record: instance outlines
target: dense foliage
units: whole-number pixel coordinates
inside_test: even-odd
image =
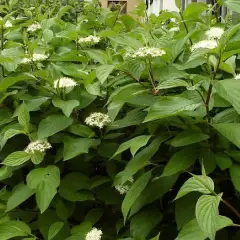
[[[224,20],[218,16],[218,8],[222,4],[240,13],[240,4],[238,0],[219,1],[210,6],[203,3],[192,3],[183,11],[178,0],[179,13],[164,11],[158,16],[146,16],[145,5],[141,3],[131,15],[120,15],[121,9],[112,12],[108,9],[102,9],[97,1],[89,2],[52,0],[40,1],[0,0],[0,25],[1,40],[0,61],[0,157],[2,165],[0,169],[0,239],[51,240],[112,240],[116,239],[141,240],[170,240],[239,239],[240,210],[239,206],[240,176],[240,80],[239,70],[240,24],[233,25],[230,14]]]

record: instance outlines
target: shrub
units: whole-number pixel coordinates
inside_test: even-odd
[[[92,240],[109,239],[157,240],[162,239],[194,240],[215,239],[239,239],[238,225],[240,214],[238,208],[240,181],[239,149],[240,145],[240,95],[239,68],[240,24],[232,25],[230,15],[221,21],[217,13],[218,5],[211,6],[201,3],[190,3],[184,11],[174,12],[164,11],[158,16],[152,15],[146,18],[146,24],[142,20],[145,16],[145,6],[141,3],[131,15],[120,15],[120,8],[114,12],[100,7],[97,1],[84,4],[78,1],[24,1],[10,0],[1,4],[0,103],[0,156],[2,163],[0,170],[1,189],[0,194],[0,239]],[[223,4],[238,11],[240,6],[237,1],[228,0]]]

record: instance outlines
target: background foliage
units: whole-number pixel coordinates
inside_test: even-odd
[[[0,9],[1,46],[0,57],[0,157],[2,164],[0,171],[1,188],[0,195],[0,239],[82,240],[94,226],[103,232],[102,239],[128,239],[141,240],[176,239],[180,240],[229,239],[237,240],[240,236],[239,226],[240,156],[239,152],[240,142],[240,83],[237,79],[239,70],[240,24],[232,25],[231,16],[221,19],[216,12],[221,4],[240,12],[240,1],[228,0],[211,6],[201,3],[191,3],[184,11],[174,12],[163,11],[159,16],[152,15],[143,20],[146,16],[144,4],[140,4],[131,15],[120,15],[120,9],[114,12],[101,8],[97,2],[83,4],[77,1],[24,1],[10,0],[1,2]],[[223,28],[226,32],[218,39],[216,48],[200,48],[193,52],[192,45],[206,38],[206,31],[214,26]],[[92,112],[103,112],[111,118],[111,123],[101,129],[86,125],[85,120]],[[143,47],[161,48],[166,54],[160,57],[131,58],[126,56]],[[45,152],[27,152],[27,145],[38,140],[46,140],[53,146]],[[61,77],[73,78],[77,84],[73,89],[60,89],[60,83],[53,85]],[[90,35],[101,37],[97,44],[79,44],[79,39]],[[29,25],[40,23],[40,28],[31,32],[27,30]],[[43,54],[47,59],[35,60],[36,54]],[[181,10],[180,1],[176,2]],[[120,194],[123,188],[126,194]]]

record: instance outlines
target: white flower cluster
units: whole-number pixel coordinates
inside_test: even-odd
[[[115,186],[115,188],[121,195],[125,195],[129,190],[131,188],[127,185],[119,185]]]
[[[27,64],[31,62],[31,59],[30,59],[26,57],[25,56],[22,60],[21,58],[21,64]]]
[[[240,80],[240,74],[237,74],[235,77],[236,80]]]
[[[42,152],[42,153],[46,151],[46,150],[51,148],[52,147],[50,143],[45,140],[36,140],[38,141],[31,142],[27,147],[25,150],[25,152],[32,154],[36,153],[37,152]]]
[[[90,35],[90,36],[82,38],[79,38],[78,42],[81,44],[85,44],[92,45],[96,44],[100,42],[100,38],[96,36]]]
[[[99,230],[96,228],[92,228],[92,230],[86,234],[86,236],[85,240],[100,240],[102,236],[102,234],[103,234],[101,230]]]
[[[158,48],[152,47],[141,47],[143,48],[139,48],[137,51],[128,53],[127,52],[126,57],[135,58],[154,57],[159,57],[167,53],[163,50]]]
[[[66,77],[61,77],[61,78],[54,81],[54,88],[57,89],[57,88],[66,89],[68,94],[77,84],[73,79]]]
[[[119,185],[115,186],[115,189],[122,195],[126,194],[130,189],[130,187],[134,181],[133,177],[132,177],[127,181],[129,182],[123,185]]]
[[[40,29],[41,29],[41,25],[40,24],[36,22],[36,23],[31,24],[33,25],[28,26],[27,31],[30,32],[34,32]]]
[[[4,25],[5,28],[11,28],[13,26],[11,22],[12,21],[7,20],[5,24]]]
[[[224,29],[219,27],[213,27],[211,28],[205,33],[208,38],[208,39],[212,40],[216,40],[220,39],[224,32]]]
[[[201,41],[196,43],[191,47],[191,51],[193,51],[197,49],[203,48],[212,49],[216,48],[218,44],[216,40],[203,40]]]
[[[42,61],[46,60],[49,56],[45,54],[38,53],[34,53],[32,56],[32,60],[35,61]]]
[[[175,32],[180,31],[180,28],[178,27],[171,27],[173,28],[169,29],[169,32]]]
[[[97,127],[101,129],[105,126],[109,124],[110,122],[111,124],[111,120],[110,117],[106,114],[104,114],[100,112],[96,112],[91,114],[90,113],[90,117],[89,115],[85,120],[85,123],[90,126],[95,127]]]

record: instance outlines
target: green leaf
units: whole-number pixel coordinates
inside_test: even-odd
[[[114,181],[115,185],[121,185],[128,181],[130,177],[131,177],[137,172],[144,167],[150,164],[149,160],[150,160],[155,153],[156,153],[160,146],[168,137],[163,135],[163,136],[156,138],[155,138],[149,146],[145,148],[137,154],[136,154],[134,158],[130,160],[125,169],[125,170],[117,174]]]
[[[181,79],[171,79],[173,80],[169,80],[161,82],[157,87],[157,89],[166,89],[180,87],[189,87],[192,85],[189,85],[189,83]]]
[[[225,154],[217,153],[216,155],[215,153],[215,158],[218,166],[219,166],[222,171],[227,169],[231,167],[232,166],[232,162],[231,158],[227,155]]]
[[[186,8],[183,13],[184,19],[197,19],[204,11],[208,9],[208,8],[207,4],[201,3],[191,2],[193,3],[188,4]]]
[[[240,82],[235,80],[225,80],[223,81],[218,81],[215,85],[217,92],[220,96],[232,104],[232,105],[238,113],[239,115],[240,113],[240,101],[239,97],[240,91]]]
[[[96,68],[96,75],[99,80],[101,83],[102,85],[105,82],[114,69],[116,67],[113,65],[101,65],[100,67]]]
[[[171,189],[174,185],[178,177],[177,175],[173,175],[175,176],[157,178],[150,182],[146,188],[144,189],[142,193],[137,199],[133,205],[131,209],[130,216],[131,216],[139,211],[142,207],[155,201],[162,198],[167,192],[171,190]],[[158,189],[158,191],[155,190]]]
[[[64,223],[62,222],[56,222],[52,224],[49,229],[48,234],[48,240],[51,240],[57,235],[64,225]]]
[[[171,157],[166,166],[164,169],[162,176],[170,176],[185,170],[192,166],[196,160],[198,156],[198,151],[194,148],[187,147],[177,152]]]
[[[69,118],[72,113],[73,109],[78,106],[79,106],[79,101],[75,100],[71,100],[65,101],[59,98],[54,98],[52,101],[53,105],[58,108],[62,109],[62,112]]]
[[[108,63],[108,55],[104,52],[106,51],[94,49],[89,49],[91,50],[87,50],[83,51],[86,52],[89,56],[92,59],[97,62],[101,63],[103,65]]]
[[[30,118],[29,112],[26,105],[23,102],[19,108],[18,113],[18,121],[21,127],[22,126],[24,129],[28,130],[29,126]]]
[[[131,220],[130,224],[130,228],[131,236],[133,236],[135,238],[139,237],[144,238],[146,239],[147,237],[151,232],[157,225],[162,220],[163,216],[159,210],[155,208],[155,209],[144,210],[134,215]]]
[[[93,138],[95,136],[95,132],[89,127],[85,125],[77,124],[73,125],[71,125],[68,130],[70,132],[76,135],[87,138]]]
[[[207,140],[209,137],[209,136],[203,133],[197,131],[191,130],[186,130],[180,133],[171,141],[171,145],[175,147],[180,147],[193,144],[199,142]]]
[[[148,114],[144,121],[146,122],[153,121],[159,119],[177,115],[179,115],[185,111],[188,110],[188,111],[192,111],[196,109],[200,104],[196,103],[193,101],[185,98],[179,97],[161,97],[159,101],[157,102],[149,109]]]
[[[178,193],[175,199],[176,200],[182,197],[191,192],[195,192],[194,191],[203,193],[204,194],[211,194],[214,190],[214,184],[213,180],[209,177],[200,175],[193,175],[193,177],[187,180],[181,188]]]
[[[240,147],[240,123],[224,123],[222,124],[213,124],[212,126],[225,137],[231,142],[237,146],[239,149]]]
[[[21,81],[34,80],[36,79],[33,75],[29,74],[22,74],[24,75],[20,75],[12,77],[7,77],[2,79],[0,83],[0,92],[3,92],[7,90],[8,88],[9,87],[15,84],[16,83]]]
[[[25,201],[34,194],[34,191],[30,189],[27,185],[23,184],[19,184],[21,185],[17,186],[15,190],[10,197],[7,202],[7,206],[6,211],[8,212],[15,208]]]
[[[196,219],[194,219],[192,220],[186,224],[184,226],[180,232],[177,238],[177,240],[205,240],[206,238],[204,233],[200,228]]]
[[[233,11],[236,12],[240,13],[240,2],[237,0],[226,0],[225,2],[224,0],[224,5]]]
[[[9,222],[4,222],[0,224],[0,239],[2,240],[6,240],[17,237],[24,237],[28,236],[31,232],[30,228],[24,222],[18,221],[7,221]]]
[[[103,210],[100,208],[94,208],[90,210],[85,217],[85,221],[91,222],[93,226],[94,225],[95,225],[103,215]]]
[[[64,141],[64,150],[63,154],[64,158],[65,161],[73,158],[79,155],[84,153],[88,153],[90,148],[95,147],[98,145],[99,145],[100,141],[95,139],[79,138],[73,138],[67,137]]]
[[[177,7],[177,8],[181,9],[182,1],[180,0],[175,0],[175,4]]]
[[[57,193],[57,188],[60,184],[60,171],[58,167],[54,166],[49,166],[45,168],[38,168],[31,171],[27,176],[27,184],[29,188],[35,190],[36,192],[36,200],[42,214],[46,209],[47,209],[56,193]]]
[[[7,166],[18,166],[26,162],[31,158],[31,154],[27,153],[23,151],[16,151],[18,152],[14,152],[9,155],[5,159],[5,160],[1,163]]]
[[[210,240],[215,240],[215,237],[217,229],[217,228],[218,206],[220,201],[220,197],[218,196],[202,195],[199,199],[196,206],[196,218],[199,226],[206,236],[210,238]]]
[[[151,172],[147,172],[140,178],[135,182],[127,193],[123,201],[122,206],[122,211],[124,218],[124,222],[126,222],[127,218],[127,217],[132,206],[136,200],[140,195],[147,185],[151,177]]]
[[[73,121],[72,119],[62,115],[53,115],[49,116],[40,122],[38,130],[38,138],[41,139],[46,138],[55,134],[65,129],[71,125]]]
[[[193,192],[179,199],[175,202],[175,217],[178,229],[179,230],[186,224],[190,221],[194,219],[195,219],[195,207],[198,200],[201,195],[202,194],[197,192]]]
[[[121,144],[116,152],[113,156],[112,158],[113,158],[124,151],[130,148],[130,150],[132,154],[133,157],[139,149],[147,144],[151,137],[150,135],[143,135],[134,138],[128,141]]]
[[[21,130],[15,129],[11,129],[7,130],[4,134],[4,140],[7,140],[19,134],[24,134],[25,132]]]
[[[240,166],[236,164],[233,164],[230,168],[230,173],[232,182],[234,186],[237,191],[240,191]]]
[[[85,175],[81,173],[76,173],[74,172],[67,175],[61,180],[61,184],[59,190],[59,192],[60,196],[68,200],[69,201],[79,201],[94,200],[94,197],[92,193],[88,191],[86,190],[88,190],[90,186],[90,182],[89,178]]]

